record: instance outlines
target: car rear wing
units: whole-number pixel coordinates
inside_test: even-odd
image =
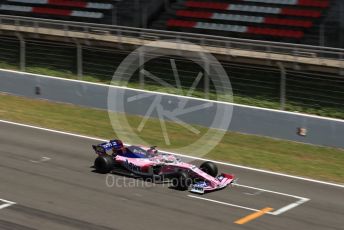
[[[110,140],[109,142],[105,142],[97,145],[92,145],[93,150],[94,148],[95,153],[99,155],[103,155],[107,153],[108,150],[115,149],[119,149],[123,147],[123,145],[122,141],[118,140]]]

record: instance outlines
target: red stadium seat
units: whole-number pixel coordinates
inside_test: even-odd
[[[327,8],[329,5],[329,1],[327,0],[287,0],[239,0],[245,2],[261,3],[270,4],[289,5],[293,5],[298,6],[296,5],[303,6],[307,6],[323,8]]]
[[[190,28],[207,30],[212,31],[225,31],[230,32],[243,33],[261,35],[265,35],[279,37],[302,38],[304,34],[302,31],[294,30],[273,29],[271,28],[262,28],[250,26],[245,26],[226,24],[208,23],[202,22],[188,21],[182,20],[170,19],[166,24],[170,27]]]
[[[228,21],[235,21],[253,23],[266,24],[281,25],[288,26],[301,27],[308,28],[312,26],[312,22],[308,20],[281,19],[281,18],[272,17],[258,16],[254,16],[235,14],[230,14],[216,13],[199,11],[179,10],[177,12],[176,10],[176,15],[182,17],[193,18],[210,19]]]
[[[111,3],[106,3],[90,2],[82,0],[7,0],[7,2],[19,3],[34,4],[42,5],[61,6],[69,7],[82,8],[103,9],[110,9],[113,7]]]
[[[76,10],[60,9],[51,8],[43,7],[37,7],[23,6],[11,5],[4,4],[0,5],[0,10],[7,11],[19,12],[23,12],[35,14],[52,15],[58,16],[73,17],[85,18],[98,19],[102,18],[104,16],[103,13],[98,12],[80,11]]]
[[[291,15],[295,16],[316,17],[320,17],[321,15],[321,11],[317,10],[310,10],[296,9],[283,7],[283,8],[279,7],[265,6],[247,5],[241,4],[216,3],[208,2],[203,2],[187,1],[185,4],[186,7],[198,8],[202,8],[216,10],[236,11],[247,12],[259,13],[272,14]]]
[[[111,10],[113,7],[113,1],[100,2],[97,0],[5,0],[4,3],[0,5],[0,9],[2,12],[17,13],[26,14],[23,16],[42,16],[47,17],[47,15],[55,16],[59,18],[71,18],[88,19],[92,20],[96,19],[98,20],[104,18],[104,14],[107,10],[111,15]]]

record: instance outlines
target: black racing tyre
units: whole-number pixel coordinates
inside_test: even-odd
[[[114,165],[114,161],[112,157],[110,156],[99,156],[95,159],[94,166],[97,172],[102,173],[108,173],[113,169]]]
[[[216,164],[212,163],[214,162],[207,161],[207,162],[202,163],[200,167],[201,170],[209,175],[213,176],[211,177],[216,177],[218,173],[218,169],[216,165]]]
[[[192,183],[192,181],[191,179],[186,172],[179,171],[176,175],[172,180],[172,184],[174,188],[184,191],[188,189]]]

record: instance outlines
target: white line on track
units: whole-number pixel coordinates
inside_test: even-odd
[[[4,203],[0,205],[0,210],[6,208],[15,204],[17,203],[10,201],[2,199],[0,199],[0,202]]]
[[[250,186],[239,184],[235,184],[234,186],[242,187],[251,189],[256,190],[263,191],[261,192],[266,192],[279,195],[284,196],[295,198],[300,200],[303,199],[309,199],[307,198],[298,196],[285,193],[279,192],[274,191],[260,188]]]
[[[247,188],[257,190],[263,192],[265,192],[283,196],[291,197],[297,199],[297,201],[293,203],[287,205],[269,214],[275,215],[279,215],[300,205],[308,201],[310,201],[310,199],[308,198],[298,196],[275,191],[259,188],[245,185],[239,184],[235,184],[235,186]]]
[[[290,175],[276,172],[249,167],[240,165],[232,164],[224,162],[207,159],[179,154],[172,153],[167,151],[162,151],[160,152],[172,154],[183,157],[197,160],[210,161],[219,164],[234,167],[253,171],[284,177],[315,183],[331,186],[342,188],[344,188],[344,184],[338,184],[329,182],[321,181],[303,177]],[[0,120],[0,122],[13,125],[41,130],[45,131],[50,132],[66,135],[92,140],[101,141],[109,141],[99,138],[82,135],[66,132],[50,129],[40,127],[36,126],[18,123],[4,120]]]
[[[311,199],[306,198],[302,198],[304,199],[301,199],[295,202],[285,206],[271,213],[273,215],[279,215],[287,211],[297,207],[298,206],[310,200]]]
[[[262,193],[264,192],[262,191],[256,191],[258,192],[250,193],[243,193],[250,196],[256,196],[261,194]]]
[[[41,159],[37,161],[35,160],[30,160],[30,162],[35,163],[40,163],[45,162],[51,160],[51,158],[47,157],[41,157]]]
[[[215,203],[228,206],[239,208],[252,211],[259,211],[259,209],[256,209],[243,206],[229,203],[215,200],[202,197],[193,195],[187,195],[188,197],[197,199],[206,201]],[[269,211],[268,214],[271,214]]]
[[[257,190],[261,192],[265,192],[275,194],[277,195],[291,197],[297,199],[297,201],[289,204],[273,212],[268,212],[268,214],[277,216],[290,210],[310,200],[310,199],[303,197],[293,195],[274,191],[270,190],[263,189],[250,186],[248,186],[240,184],[236,184],[235,186],[247,188]],[[256,209],[239,205],[221,201],[206,198],[198,196],[192,195],[188,195],[188,197],[202,200],[219,204],[243,209],[253,211],[259,211],[259,209]]]

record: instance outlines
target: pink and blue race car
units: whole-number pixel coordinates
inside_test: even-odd
[[[155,181],[170,181],[173,187],[180,190],[189,190],[195,193],[203,194],[206,192],[222,189],[235,182],[234,175],[222,173],[218,175],[218,168],[214,163],[207,161],[200,165],[200,168],[188,163],[182,162],[179,158],[174,155],[169,154],[159,153],[155,146],[153,147],[147,148],[136,146],[125,146],[121,140],[111,140],[107,142],[92,146],[98,157],[95,159],[94,166],[97,172],[102,173],[114,173],[136,177],[151,178]]]

